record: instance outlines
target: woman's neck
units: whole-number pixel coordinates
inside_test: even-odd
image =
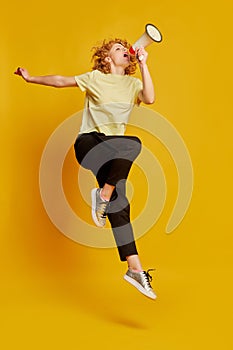
[[[121,75],[125,75],[125,70],[124,68],[120,66],[116,67],[117,66],[112,66],[111,69],[111,74]]]

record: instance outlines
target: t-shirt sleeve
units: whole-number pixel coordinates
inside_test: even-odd
[[[75,76],[75,78],[76,82],[78,86],[83,92],[86,91],[89,83],[90,78],[90,74],[92,73],[88,72],[77,76]]]

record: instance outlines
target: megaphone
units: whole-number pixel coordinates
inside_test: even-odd
[[[162,40],[162,36],[158,28],[152,24],[146,24],[145,29],[145,31],[141,37],[130,47],[129,51],[131,54],[135,54],[135,51],[137,47],[143,46],[144,48],[154,42],[161,42]],[[144,56],[142,55],[137,58],[141,61],[142,60]]]

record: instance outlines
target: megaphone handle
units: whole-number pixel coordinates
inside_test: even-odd
[[[129,50],[129,51],[131,54],[135,54],[135,50],[134,46],[131,46]],[[144,56],[145,55],[141,55],[138,57],[137,55],[137,57],[139,61],[143,60]]]

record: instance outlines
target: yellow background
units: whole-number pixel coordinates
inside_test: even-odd
[[[137,349],[232,349],[232,161],[232,4],[230,0],[217,1],[153,0],[138,3],[126,1],[108,2],[49,1],[31,2],[6,1],[1,9],[0,77],[1,91],[1,250],[0,258],[1,288],[0,296],[1,308],[0,344],[2,349],[91,349],[97,347],[104,349],[132,348]],[[150,45],[148,63],[156,86],[157,100],[151,108],[166,117],[180,133],[190,151],[195,177],[192,201],[184,220],[170,236],[164,233],[176,193],[177,178],[170,157],[158,143],[158,157],[165,171],[168,184],[168,197],[163,213],[155,226],[137,242],[144,268],[155,267],[153,286],[159,296],[155,302],[145,298],[122,280],[127,266],[120,262],[115,249],[100,249],[83,246],[68,239],[56,229],[47,216],[41,201],[38,182],[38,172],[41,155],[47,139],[61,122],[83,107],[83,94],[77,89],[58,89],[28,85],[13,73],[18,66],[26,67],[32,75],[55,74],[71,75],[83,73],[90,69],[90,48],[104,38],[116,35],[134,41],[143,31],[147,22],[155,23],[161,30],[164,38],[163,43]],[[67,157],[64,167],[67,196],[75,189],[77,168],[72,152]],[[131,178],[135,182],[142,176],[136,166]],[[136,214],[139,208],[136,200],[133,209]],[[138,198],[143,195],[140,188],[137,193]]]

